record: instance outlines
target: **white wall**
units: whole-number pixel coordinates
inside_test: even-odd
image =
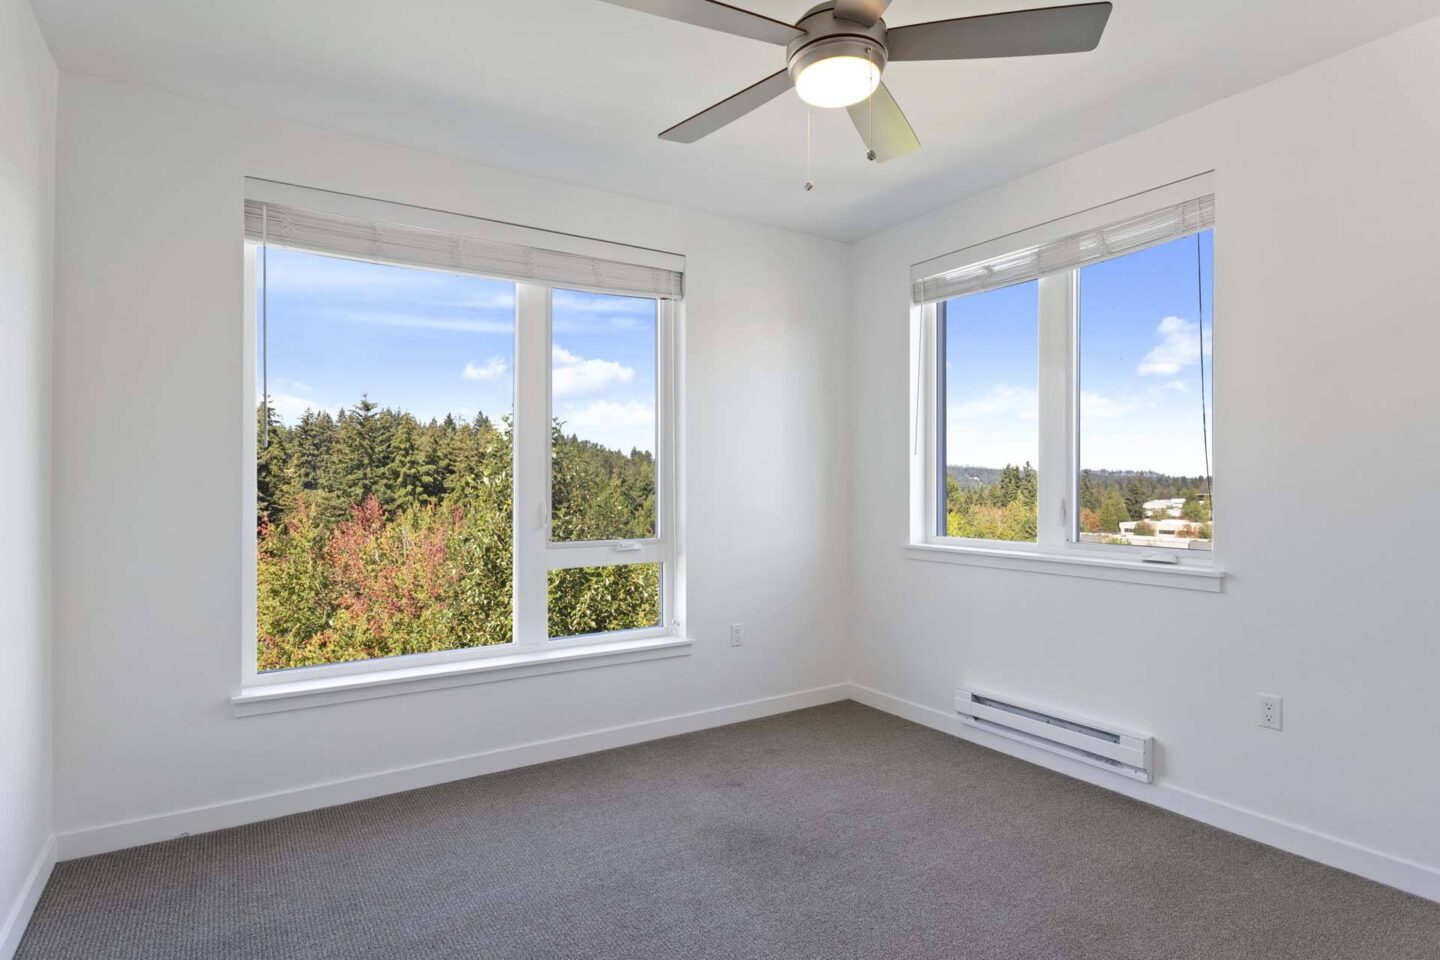
[[[1434,20],[869,238],[853,248],[852,417],[853,519],[853,680],[921,707],[919,716],[950,715],[953,689],[961,679],[1151,732],[1159,740],[1159,784],[1144,795],[1172,806],[1237,816],[1300,845],[1329,834],[1331,860],[1361,864],[1372,851],[1371,870],[1440,898],[1440,716],[1436,710],[1440,592],[1435,587],[1440,393],[1440,188],[1440,21]],[[1215,555],[1230,574],[1220,595],[906,560],[909,377],[907,271],[910,264],[1212,168],[1217,174],[1214,491],[1226,517]],[[1278,733],[1255,726],[1257,690],[1285,696],[1285,730]]]
[[[4,504],[0,559],[0,957],[13,945],[35,877],[43,874],[51,827],[50,616],[50,376],[54,206],[54,160],[57,71],[25,0],[0,0],[0,411],[0,504]]]
[[[113,830],[67,845],[65,834],[110,824],[813,688],[845,680],[835,641],[847,630],[848,526],[848,249],[842,244],[504,172],[68,73],[62,78],[59,153],[56,458],[56,827],[64,856],[148,834]],[[232,716],[241,625],[242,452],[241,200],[247,174],[676,251],[688,256],[687,411],[688,538],[689,632],[699,640],[692,656],[240,719]],[[747,645],[733,650],[725,636],[729,621],[746,623]]]

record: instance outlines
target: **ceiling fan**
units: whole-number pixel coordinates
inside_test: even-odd
[[[613,4],[728,33],[785,46],[788,66],[658,134],[666,140],[690,144],[760,107],[793,86],[802,100],[819,108],[846,108],[868,149],[868,158],[882,162],[916,150],[920,142],[880,76],[889,62],[1009,57],[1092,51],[1098,44],[1112,8],[1109,1],[1013,11],[888,28],[882,17],[891,0],[829,0],[810,9],[793,25],[714,0],[605,0]]]

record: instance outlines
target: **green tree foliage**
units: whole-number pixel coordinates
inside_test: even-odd
[[[951,466],[946,472],[946,531],[949,536],[1018,541],[1035,541],[1037,524],[1036,507],[1038,472],[1028,463],[1023,466],[1006,465],[1003,469],[969,466]],[[1082,470],[1079,478],[1080,530],[1092,534],[1119,534],[1121,522],[1146,520],[1142,504],[1151,500],[1185,498],[1182,516],[1198,528],[1200,539],[1209,539],[1211,515],[1207,478],[1170,476],[1149,472],[1097,470]]]
[[[1033,542],[1037,534],[1037,515],[1038,473],[1027,463],[1022,467],[1006,465],[995,482],[963,487],[952,477],[947,477],[947,535],[955,537]]]
[[[1120,532],[1120,523],[1133,519],[1128,511],[1126,500],[1117,489],[1108,489],[1103,496],[1098,514],[1101,532],[1116,533]]]
[[[385,409],[365,397],[337,417],[310,411],[288,427],[271,414],[266,444],[264,413],[257,410],[257,564],[258,668],[262,670],[506,643],[512,639],[512,448],[508,421],[498,425],[480,413],[468,424],[449,417],[422,425],[409,413]],[[647,452],[621,453],[562,434],[555,430],[555,535],[559,540],[637,538],[655,535],[655,459]],[[549,580],[551,636],[655,625],[659,620],[659,565],[640,565],[556,571]]]
[[[1125,510],[1129,519],[1141,520],[1145,518],[1144,503],[1152,498],[1152,486],[1146,483],[1142,477],[1137,475],[1131,478],[1125,487],[1123,498]]]

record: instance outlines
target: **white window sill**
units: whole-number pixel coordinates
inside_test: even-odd
[[[996,548],[931,544],[908,544],[904,548],[908,557],[914,560],[950,563],[1149,585],[1219,593],[1223,587],[1224,572],[1214,567],[1151,564],[1137,560],[1047,553]]]
[[[242,717],[482,683],[605,666],[688,655],[693,642],[690,638],[654,637],[527,651],[504,655],[332,677],[250,686],[231,698],[236,717]]]

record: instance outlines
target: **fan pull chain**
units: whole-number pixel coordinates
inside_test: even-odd
[[[874,133],[874,103],[875,91],[872,91],[868,99],[868,112],[869,134],[867,141],[867,160],[874,162],[877,156],[874,147],[875,142]],[[866,51],[869,68],[874,69],[872,48],[867,46]],[[876,89],[878,90],[878,83]]]
[[[808,192],[813,190],[814,184],[811,174],[811,108],[807,103],[806,110],[806,138],[805,161],[805,173],[804,190]]]

